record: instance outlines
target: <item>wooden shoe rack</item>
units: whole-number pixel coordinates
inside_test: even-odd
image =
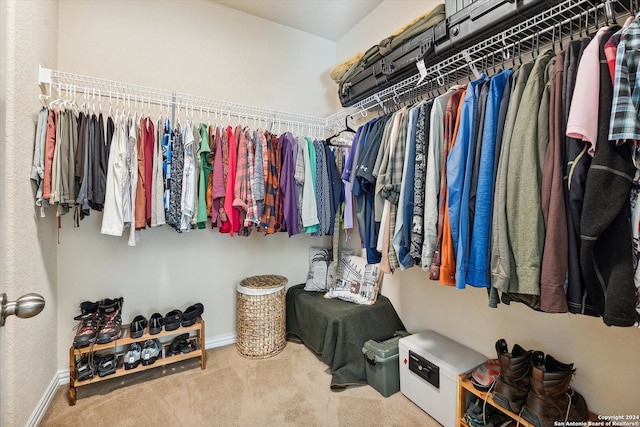
[[[186,327],[180,327],[173,331],[168,332],[164,330],[157,334],[151,336],[148,332],[137,338],[130,338],[129,333],[129,325],[123,325],[121,338],[106,344],[95,344],[91,346],[80,348],[70,347],[70,365],[69,398],[71,406],[76,404],[76,388],[150,369],[194,358],[200,358],[200,365],[203,371],[206,367],[206,356],[204,347],[205,331],[205,322],[200,316],[194,325]],[[85,354],[98,351],[102,353],[109,353],[116,354],[117,360],[117,368],[115,373],[100,378],[97,374],[92,378],[77,382],[75,368],[77,359],[82,358]],[[130,344],[137,342],[143,345],[147,339],[158,339],[162,345],[161,353],[153,364],[145,365],[139,364],[136,368],[125,370],[123,366],[123,356]],[[167,349],[174,337],[185,333],[190,333],[189,340],[195,340],[196,349],[188,353],[175,355],[167,355]]]
[[[506,414],[513,422],[509,426],[535,427],[534,425],[528,422],[517,414],[502,407],[495,403],[491,394],[479,390],[474,387],[469,374],[461,374],[458,378],[458,393],[456,417],[456,427],[471,427],[464,421],[464,415],[466,411],[467,393],[469,393],[479,398],[484,401],[489,405]],[[598,421],[598,415],[589,411],[588,415],[589,421]]]
[[[457,411],[456,415],[457,423],[456,427],[471,427],[464,421],[464,415],[466,411],[466,405],[467,393],[470,393],[486,402],[486,403],[502,412],[521,426],[526,427],[535,427],[522,418],[517,414],[502,407],[494,402],[491,393],[487,397],[487,393],[479,390],[474,387],[470,379],[469,374],[461,374],[458,379],[458,394]]]

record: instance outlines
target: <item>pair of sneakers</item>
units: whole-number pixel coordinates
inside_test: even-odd
[[[113,374],[116,372],[117,359],[115,354],[106,354],[102,355],[92,352],[84,355],[75,361],[75,367],[76,381],[82,381],[90,379],[96,376],[103,377]]]
[[[138,342],[132,343],[124,356],[123,365],[126,370],[136,368],[140,363],[145,366],[153,364],[158,358],[162,350],[162,346],[158,339],[149,339],[142,345]]]

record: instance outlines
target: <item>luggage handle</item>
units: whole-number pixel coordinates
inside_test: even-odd
[[[483,5],[478,7],[471,11],[470,16],[471,20],[474,20],[498,7],[502,4],[506,2],[515,4],[516,0],[504,0],[500,2],[491,1],[489,2],[484,2]]]

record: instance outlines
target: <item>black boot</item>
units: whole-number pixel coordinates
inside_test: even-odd
[[[496,403],[502,407],[515,413],[519,413],[526,399],[530,389],[530,378],[531,362],[532,358],[545,358],[542,352],[525,351],[521,346],[515,344],[511,353],[509,353],[506,341],[501,339],[496,342],[496,347],[498,359],[500,366],[500,374],[496,380],[495,388],[493,394],[493,398]]]
[[[548,354],[544,362],[532,366],[531,379],[531,388],[522,411],[522,417],[527,421],[537,427],[553,427],[555,422],[561,422],[565,423],[569,421],[584,422],[588,421],[588,410],[584,398],[578,393],[570,388],[569,384],[574,373],[573,364],[565,364],[558,361]]]

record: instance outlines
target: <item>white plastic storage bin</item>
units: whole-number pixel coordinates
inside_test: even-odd
[[[403,394],[445,427],[454,427],[456,419],[457,387],[457,379],[460,374],[471,372],[476,367],[487,361],[487,357],[463,345],[433,331],[425,331],[399,339],[400,383],[400,389]]]

